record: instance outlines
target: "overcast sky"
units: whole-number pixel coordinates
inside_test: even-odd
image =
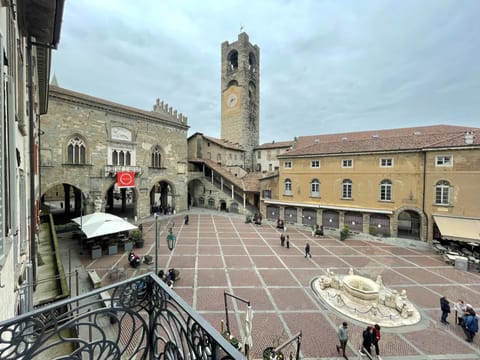
[[[198,132],[220,138],[220,84],[221,42],[236,42],[241,25],[252,42],[260,47],[260,142],[292,140],[294,136],[440,124],[480,126],[480,0],[404,0],[400,1],[334,0],[330,1],[306,0],[231,1],[227,0],[67,0],[65,7],[59,48],[53,54],[52,71],[61,87],[149,111],[158,97],[189,118],[189,135]]]

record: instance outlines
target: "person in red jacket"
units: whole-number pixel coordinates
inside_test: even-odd
[[[373,345],[374,345],[377,358],[379,357],[379,347],[378,343],[379,343],[381,337],[380,330],[381,329],[379,325],[378,324],[374,324],[376,325],[373,325],[373,334],[374,332]]]

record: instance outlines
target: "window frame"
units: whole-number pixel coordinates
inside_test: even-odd
[[[435,166],[438,167],[449,167],[453,166],[453,155],[437,155],[435,158]],[[447,162],[444,160],[448,159],[448,161]]]
[[[310,184],[310,196],[315,198],[319,198],[320,196],[320,181],[317,179],[313,179]]]
[[[435,205],[440,206],[449,206],[450,204],[451,192],[451,185],[449,181],[445,180],[440,180],[436,182],[435,187]]]
[[[393,195],[392,197],[393,192],[393,188],[392,181],[388,179],[385,179],[381,181],[380,186],[380,201],[384,201],[388,202],[392,201]]]
[[[380,167],[383,168],[392,168],[393,166],[393,162],[394,162],[393,158],[380,158]],[[388,162],[389,160],[390,164],[384,164],[384,161],[387,162]]]
[[[342,168],[353,168],[353,159],[342,159],[341,162]]]
[[[293,195],[292,194],[292,183],[291,179],[288,178],[284,180],[284,195],[289,196]]]
[[[284,161],[284,169],[291,169],[293,168],[293,164],[292,161]]]
[[[352,180],[348,179],[344,179],[342,182],[342,194],[341,198],[346,200],[350,200],[354,197],[352,196],[353,190],[353,184]]]
[[[311,160],[310,167],[313,168],[320,168],[320,160],[316,159],[318,160]]]

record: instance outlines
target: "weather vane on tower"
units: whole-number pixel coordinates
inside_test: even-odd
[[[244,30],[244,27],[241,23],[240,25],[240,32],[241,34]]]

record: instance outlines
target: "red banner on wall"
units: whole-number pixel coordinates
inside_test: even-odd
[[[117,187],[120,188],[126,188],[135,187],[135,173],[133,172],[117,172]]]

